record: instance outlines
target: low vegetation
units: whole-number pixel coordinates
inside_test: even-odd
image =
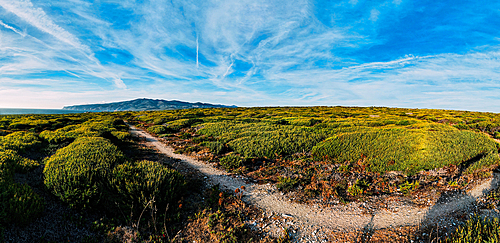
[[[107,113],[94,113],[92,114],[45,115],[28,115],[0,116],[0,172],[0,237],[4,227],[13,224],[24,226],[44,213],[44,199],[33,190],[29,184],[15,182],[16,173],[26,173],[34,170],[42,165],[43,181],[44,189],[56,196],[65,204],[78,211],[99,212],[111,217],[113,224],[127,224],[140,219],[141,213],[150,213],[158,207],[163,207],[163,212],[158,214],[167,219],[167,213],[172,216],[177,209],[165,210],[169,205],[176,205],[183,194],[185,183],[184,177],[174,170],[156,162],[131,159],[124,155],[120,148],[132,142],[128,127],[117,114]],[[142,226],[142,230],[152,225],[148,223]],[[135,233],[142,232],[137,226]],[[130,216],[125,216],[122,212],[128,212]]]
[[[29,231],[33,221],[39,217],[44,220],[45,207],[53,208],[54,198],[47,199],[48,194],[54,195],[62,205],[76,214],[63,215],[68,224],[76,224],[94,232],[92,236],[81,237],[86,242],[178,242],[183,240],[176,234],[181,229],[188,232],[201,228],[210,230],[206,236],[220,242],[241,242],[262,237],[243,225],[243,218],[256,209],[251,210],[238,198],[217,189],[217,196],[221,201],[189,204],[183,206],[185,198],[202,192],[195,180],[187,179],[172,167],[150,158],[150,153],[137,148],[139,144],[132,139],[122,118],[127,113],[83,113],[62,115],[26,115],[0,116],[0,242],[4,242],[3,232],[15,225],[20,226]],[[194,124],[200,120],[188,118],[168,127],[160,122],[148,131],[158,135],[177,132]],[[67,241],[66,232],[52,232],[59,237],[49,239],[49,241]],[[196,217],[203,220],[201,225],[185,224],[186,219]],[[35,241],[45,241],[37,236],[32,236]],[[28,176],[36,177],[28,180],[19,179]],[[87,218],[81,215],[99,215]],[[273,242],[273,238],[267,238],[266,242]],[[58,221],[52,224],[62,224]],[[190,133],[183,134],[190,137]],[[219,198],[220,192],[224,196]]]
[[[310,107],[304,108],[278,107],[266,108],[207,109],[129,113],[127,119],[145,128],[161,125],[163,130],[159,135],[179,153],[189,154],[205,160],[219,164],[221,168],[233,173],[242,174],[258,181],[275,183],[278,189],[291,195],[293,199],[301,201],[318,200],[325,203],[361,200],[380,195],[397,195],[405,197],[420,197],[432,191],[458,191],[466,189],[470,182],[491,176],[493,171],[499,164],[499,144],[492,139],[500,137],[500,114],[460,111],[404,109],[371,107],[367,108],[347,107]],[[499,233],[494,232],[493,221],[470,219],[456,232],[449,242],[476,242],[470,237],[497,238]]]
[[[258,181],[274,183],[285,192],[293,192],[298,200],[321,199],[325,202],[359,200],[367,196],[399,193],[409,196],[416,192],[447,185],[453,180],[453,190],[464,188],[475,178],[483,178],[491,175],[491,170],[499,165],[498,144],[491,138],[498,134],[500,129],[500,114],[459,111],[405,109],[371,107],[367,108],[347,107],[278,107],[267,108],[204,109],[127,113],[127,119],[163,138],[180,153],[192,154],[206,160],[218,163],[224,170],[245,175]],[[440,168],[448,171],[447,175],[434,176]],[[414,183],[419,185],[407,191],[403,185]]]
[[[486,218],[475,216],[468,220],[462,225],[458,227],[452,235],[448,238],[443,241],[446,243],[464,243],[487,242],[500,242],[500,224],[498,218]]]
[[[100,137],[81,137],[76,140],[66,147],[59,150],[46,161],[44,171],[44,182],[46,186],[52,193],[71,206],[81,208],[86,208],[103,204],[103,201],[109,197],[111,184],[108,182],[112,177],[113,168],[126,160],[120,150],[108,140]]]
[[[459,111],[384,108],[330,107],[277,107],[273,108],[232,108],[179,110],[148,112],[127,112],[54,115],[22,115],[0,116],[0,238],[2,229],[11,224],[26,225],[44,213],[45,201],[29,184],[19,183],[16,176],[38,170],[43,174],[43,186],[66,205],[76,210],[103,214],[103,219],[95,223],[95,229],[109,235],[128,232],[135,241],[157,242],[173,240],[182,219],[187,217],[182,205],[189,180],[173,169],[150,159],[127,156],[127,151],[133,143],[124,119],[162,138],[180,153],[188,154],[215,163],[229,172],[240,174],[263,183],[275,183],[277,188],[295,200],[305,202],[313,201],[328,204],[344,203],[387,195],[413,198],[431,192],[464,190],[474,181],[492,176],[492,172],[499,164],[499,145],[494,139],[500,138],[500,114]],[[190,222],[185,230],[202,234],[201,239],[223,242],[246,242],[255,240],[256,234],[243,224],[243,218],[256,213],[241,202],[237,192],[232,196],[213,187],[207,195],[207,204],[193,214],[189,213]],[[459,228],[450,242],[475,242],[465,239],[498,237],[497,221],[473,217]],[[188,240],[199,240],[192,237],[184,237]]]
[[[409,128],[365,129],[361,132],[340,133],[314,146],[312,153],[315,160],[332,160],[339,163],[362,160],[368,171],[383,173],[390,171],[401,171],[409,175],[413,175],[423,170],[429,170],[450,165],[458,165],[471,159],[480,156],[474,164],[468,165],[466,173],[472,173],[477,169],[496,164],[498,160],[498,144],[486,135],[470,131],[462,131],[442,125],[435,125],[429,128],[421,128],[415,127]]]
[[[36,135],[30,132],[15,132],[0,138],[0,232],[3,226],[14,223],[21,225],[25,225],[42,213],[44,209],[44,200],[37,194],[27,184],[19,184],[14,181],[14,173],[25,173],[35,167],[39,166],[38,162],[22,156],[19,154],[41,143]]]
[[[113,170],[110,183],[119,198],[118,202],[124,205],[126,209],[138,212],[148,206],[149,203],[155,203],[154,206],[161,210],[165,210],[170,204],[174,205],[180,197],[185,187],[185,181],[182,175],[178,172],[172,169],[166,167],[156,162],[144,160],[143,161],[131,162],[118,165]]]

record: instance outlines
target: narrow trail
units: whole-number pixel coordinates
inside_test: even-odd
[[[217,169],[210,165],[191,157],[179,154],[175,154],[172,148],[164,144],[148,133],[130,125],[130,131],[132,135],[145,138],[146,142],[154,146],[162,153],[170,157],[178,159],[201,172],[207,177],[207,181],[212,184],[219,184],[223,188],[234,191],[238,187],[245,186],[243,200],[260,208],[267,212],[273,212],[292,219],[300,225],[307,227],[318,227],[327,228],[331,230],[378,229],[401,226],[415,225],[445,217],[456,212],[462,211],[474,205],[477,199],[499,184],[500,178],[497,173],[493,178],[484,181],[465,194],[450,198],[446,202],[423,208],[407,205],[398,207],[396,213],[381,209],[373,214],[366,214],[357,206],[352,204],[326,207],[306,205],[292,202],[284,196],[273,185],[260,185],[247,182],[240,178],[234,177],[228,173]]]

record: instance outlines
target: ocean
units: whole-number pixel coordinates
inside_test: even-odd
[[[0,108],[0,115],[6,115],[27,114],[65,114],[76,113],[80,113],[89,112],[87,111],[70,110],[56,109],[32,109],[12,108]]]

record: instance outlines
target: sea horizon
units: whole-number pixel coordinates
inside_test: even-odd
[[[0,108],[0,115],[17,115],[38,114],[67,114],[76,113],[95,112],[100,112],[98,111],[78,110],[53,109],[32,108]]]

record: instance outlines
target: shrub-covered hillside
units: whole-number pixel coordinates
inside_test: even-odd
[[[43,178],[41,190],[49,192],[61,200],[63,204],[78,211],[98,212],[112,218],[112,222],[126,224],[133,220],[138,220],[140,213],[150,213],[162,210],[160,214],[164,219],[162,223],[155,223],[154,227],[166,228],[166,224],[168,205],[177,205],[185,185],[184,177],[176,171],[156,162],[128,158],[119,147],[126,147],[130,138],[128,127],[116,113],[92,113],[90,114],[41,115],[22,115],[0,116],[0,242],[2,238],[4,228],[13,224],[25,226],[44,213],[45,200],[26,183],[17,183],[16,175],[26,173],[37,178]],[[124,219],[123,211],[130,215]],[[175,213],[175,209],[168,211],[169,214]],[[33,170],[39,171],[42,175],[37,175]]]
[[[285,191],[297,189],[308,197],[354,199],[364,195],[391,193],[397,191],[412,192],[434,184],[444,184],[466,186],[473,178],[488,177],[499,162],[498,145],[493,138],[500,137],[500,115],[492,113],[438,110],[385,108],[381,107],[360,108],[356,107],[278,107],[268,108],[205,109],[126,113],[129,118],[152,133],[164,138],[181,153],[193,153],[207,160],[214,161],[227,170],[246,175],[257,180],[274,182]],[[448,171],[443,182],[443,175],[435,176],[438,170],[443,168]]]

